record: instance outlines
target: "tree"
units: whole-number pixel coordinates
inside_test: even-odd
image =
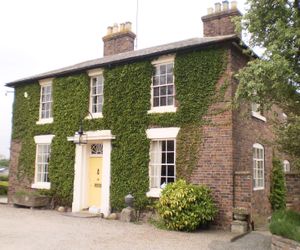
[[[272,172],[271,176],[270,201],[272,208],[273,211],[278,210],[285,209],[286,205],[286,194],[285,177],[283,169],[282,162],[277,158],[273,158],[273,162],[272,160],[273,165]]]
[[[248,0],[249,9],[242,19],[240,28],[247,30],[250,34],[250,47],[259,47],[264,48],[264,52],[261,58],[250,61],[244,69],[240,70],[237,76],[239,83],[236,99],[237,103],[242,103],[246,101],[251,101],[259,104],[265,108],[269,108],[274,104],[280,107],[288,116],[286,123],[282,124],[278,132],[278,141],[283,151],[289,154],[294,158],[296,163],[300,166],[300,0]]]
[[[9,166],[9,160],[7,159],[1,159],[0,162],[0,166],[7,167]]]

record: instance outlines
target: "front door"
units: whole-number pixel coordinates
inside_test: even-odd
[[[101,200],[102,178],[102,171],[103,149],[103,144],[91,144],[90,147],[89,167],[88,198],[88,203],[89,207],[95,206],[100,209],[101,204]]]

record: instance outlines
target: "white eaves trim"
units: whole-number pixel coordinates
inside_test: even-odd
[[[175,58],[175,55],[173,54],[170,55],[160,56],[158,59],[151,62],[153,64],[151,65],[164,64],[174,62]]]
[[[35,123],[38,125],[41,125],[46,124],[53,123],[53,116],[52,118],[47,118],[41,119]]]
[[[92,113],[91,112],[92,116],[90,114],[84,118],[87,120],[90,120],[99,118],[103,118],[103,114],[101,113]]]
[[[110,140],[115,139],[115,136],[111,134],[111,130],[100,130],[96,131],[86,131],[85,134],[87,135],[87,139],[88,141],[101,140]],[[74,141],[74,137],[76,136],[70,136],[72,137],[67,137],[67,140],[70,141]]]
[[[152,107],[151,110],[148,110],[148,114],[155,113],[162,113],[175,112],[177,111],[177,107],[176,107],[172,105],[173,106],[164,106],[156,107]]]
[[[49,78],[40,80],[39,81],[40,86],[44,86],[51,85],[53,81],[54,78]]]
[[[31,188],[40,189],[50,189],[51,187],[51,183],[49,182],[39,182],[35,183],[32,183]]]
[[[51,135],[53,134],[49,135],[44,135],[34,136],[34,140],[36,144],[51,144],[52,141],[55,135]]]
[[[170,127],[168,128],[151,128],[146,130],[147,138],[150,139],[175,139],[177,136],[180,129],[179,127]]]
[[[93,77],[91,76],[96,76],[104,74],[103,73],[103,69],[101,68],[97,68],[99,69],[95,69],[87,71],[88,76]]]
[[[151,188],[146,194],[147,197],[158,198],[159,198],[162,191],[162,189],[158,188]]]

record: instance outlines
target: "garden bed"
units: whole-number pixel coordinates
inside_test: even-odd
[[[272,249],[300,249],[300,213],[291,210],[285,211],[284,210],[273,213],[270,225],[270,230],[273,235],[272,244]]]

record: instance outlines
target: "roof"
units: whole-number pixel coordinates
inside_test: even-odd
[[[9,87],[15,87],[15,86],[23,83],[27,83],[32,81],[61,76],[77,72],[81,72],[87,70],[105,66],[119,63],[126,62],[159,55],[169,53],[175,52],[186,49],[197,47],[203,47],[222,42],[233,40],[240,40],[237,35],[228,35],[224,36],[208,37],[198,38],[194,38],[162,45],[139,50],[122,53],[110,56],[106,56],[101,58],[87,61],[81,63],[66,67],[44,73],[39,74],[17,80],[5,84]]]

